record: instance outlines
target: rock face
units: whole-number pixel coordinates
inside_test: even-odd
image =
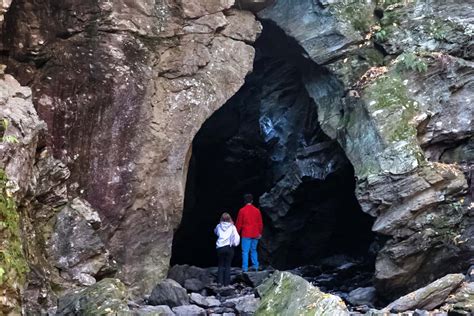
[[[403,312],[409,310],[420,309],[431,310],[443,304],[450,293],[454,291],[464,280],[464,275],[460,274],[450,274],[424,287],[406,295],[389,304],[385,309],[386,311]]]
[[[449,296],[445,303],[446,303],[442,308],[442,310],[445,310],[454,314],[463,315],[468,315],[474,313],[474,282],[463,283],[455,293]]]
[[[7,118],[1,131],[0,156],[1,182],[2,220],[9,219],[9,231],[1,230],[0,235],[16,265],[0,269],[2,313],[16,313],[24,276],[29,280],[23,296],[27,313],[47,313],[61,294],[114,273],[112,257],[117,261],[118,277],[138,293],[149,293],[154,285],[167,274],[173,234],[180,221],[192,141],[202,124],[239,90],[251,69],[255,54],[252,45],[262,28],[251,13],[238,9],[247,8],[257,13],[265,23],[292,39],[293,52],[268,45],[258,58],[262,70],[248,79],[254,86],[241,91],[249,105],[236,104],[239,119],[257,109],[250,104],[259,101],[259,112],[240,129],[232,120],[222,121],[238,131],[220,136],[237,149],[228,161],[244,166],[256,162],[263,175],[235,189],[236,193],[258,184],[266,217],[268,239],[262,241],[264,255],[283,266],[298,264],[320,255],[334,228],[343,231],[330,212],[341,200],[326,193],[342,188],[331,182],[334,177],[355,178],[356,183],[346,182],[351,201],[376,220],[371,229],[385,240],[377,256],[375,283],[378,292],[389,300],[451,272],[465,271],[474,254],[473,179],[472,171],[474,111],[471,105],[474,77],[472,23],[473,4],[441,1],[406,1],[390,5],[377,1],[358,3],[334,0],[271,1],[221,0],[199,1],[59,1],[3,0],[0,14],[2,59],[11,75],[0,75],[0,118]],[[343,314],[348,313],[333,296],[328,297],[297,279],[284,274],[273,282],[298,283],[311,300],[321,298]],[[123,307],[123,293],[114,280],[92,285],[91,291],[110,281],[118,296],[118,311]],[[61,309],[66,310],[82,305],[62,300]],[[265,301],[261,314],[280,307]],[[242,136],[250,136],[256,146],[248,150]],[[280,300],[299,310],[295,300],[288,301],[289,294]],[[348,222],[348,226],[363,227],[368,223]],[[279,298],[278,287],[267,294]],[[292,234],[301,238],[293,243],[287,239]],[[25,255],[31,269],[26,276]],[[26,237],[21,248],[20,233]],[[289,66],[288,58],[298,65]],[[321,230],[313,229],[321,221]],[[272,58],[265,54],[273,50]]]
[[[372,230],[389,238],[378,255],[376,267],[376,285],[381,294],[389,298],[416,288],[450,272],[465,271],[474,249],[468,236],[472,233],[472,204],[466,180],[470,180],[469,144],[473,134],[474,113],[470,104],[473,78],[471,62],[462,58],[469,58],[472,44],[472,21],[456,5],[438,1],[429,4],[425,1],[390,6],[382,5],[378,9],[384,16],[378,21],[363,18],[370,25],[360,24],[359,13],[366,9],[372,11],[370,3],[352,12],[351,17],[340,23],[343,15],[355,9],[350,5],[342,5],[337,1],[303,2],[296,6],[291,6],[288,1],[280,1],[258,13],[260,17],[274,22],[295,39],[310,59],[319,64],[323,63],[332,73],[308,71],[305,81],[306,88],[318,107],[318,118],[324,131],[329,137],[338,141],[354,167],[357,180],[356,194],[363,211],[376,217]],[[353,33],[340,32],[334,37],[331,32],[313,32],[321,16],[329,16],[329,25],[345,28]],[[371,37],[386,56],[384,60],[374,49]],[[427,31],[426,24],[437,30]],[[422,49],[429,52],[423,55],[417,51]],[[334,56],[335,60],[328,60],[328,56]],[[314,43],[315,34],[320,38]]]
[[[330,294],[324,293],[300,277],[287,272],[276,272],[270,278],[257,288],[257,290],[262,299],[261,303],[254,315],[297,315],[301,314],[308,315],[332,315],[337,316],[350,315],[343,301],[338,297]]]
[[[0,240],[2,240],[0,247],[1,256],[0,269],[0,313],[5,315],[20,313],[20,294],[23,289],[28,268],[23,249],[21,225],[20,208],[28,191],[29,180],[33,173],[33,166],[39,133],[45,127],[37,115],[31,100],[31,89],[20,85],[12,76],[3,74],[4,65],[0,65],[2,68],[0,76],[0,119],[2,120],[0,130]]]
[[[243,83],[245,75],[251,70],[254,51],[250,44],[262,28],[250,14],[237,10],[227,11],[235,1],[173,1],[165,3],[119,1],[112,4],[106,1],[57,3],[51,0],[40,4],[25,0],[15,1],[5,17],[3,49],[9,54],[9,69],[32,87],[35,106],[40,116],[48,124],[48,132],[44,140],[56,159],[67,165],[72,174],[67,181],[70,197],[78,196],[89,203],[99,214],[102,222],[101,239],[118,263],[120,278],[143,292],[148,292],[159,279],[165,276],[168,265],[173,231],[180,220],[190,146],[194,135],[206,118],[223,104]],[[33,22],[33,30],[25,27]]]
[[[318,123],[317,106],[306,90],[302,75],[307,71],[308,61],[302,56],[299,46],[271,23],[264,23],[264,31],[255,44],[257,52],[253,73],[248,76],[244,85],[224,106],[207,120],[195,137],[188,179],[185,205],[181,226],[175,236],[173,250],[173,263],[190,263],[198,265],[215,265],[215,238],[210,234],[223,211],[228,211],[235,219],[238,209],[243,206],[241,198],[244,193],[251,192],[260,198],[256,203],[262,210],[265,225],[261,246],[260,258],[263,263],[282,269],[293,268],[299,265],[314,263],[319,257],[336,252],[366,250],[372,240],[370,216],[361,212],[354,194],[355,185],[352,166],[339,145],[327,137]],[[322,68],[313,67],[315,73],[326,72]],[[199,252],[200,256],[193,255],[189,248]]]

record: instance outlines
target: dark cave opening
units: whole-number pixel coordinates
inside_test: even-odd
[[[371,231],[373,219],[362,212],[355,196],[355,181],[353,167],[337,142],[325,135],[318,122],[317,105],[309,95],[304,82],[304,73],[308,71],[326,71],[305,58],[299,46],[274,25],[263,22],[264,28],[262,34],[255,44],[256,54],[253,71],[246,79],[244,86],[220,109],[213,114],[203,125],[193,141],[193,151],[188,173],[182,222],[174,237],[171,264],[187,264],[205,267],[216,266],[215,239],[213,230],[223,212],[229,212],[235,220],[238,210],[243,206],[242,197],[243,193],[253,193],[256,206],[261,208],[264,219],[264,233],[259,246],[259,255],[263,264],[280,269],[291,269],[302,266],[315,265],[332,256],[348,256],[354,258],[370,258],[369,249],[375,237]],[[240,266],[240,258],[237,251],[233,265]]]

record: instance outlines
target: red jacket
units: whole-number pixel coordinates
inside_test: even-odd
[[[236,223],[237,232],[238,231],[242,238],[256,238],[262,236],[263,226],[262,217],[259,209],[251,204],[247,204],[242,208],[239,211]]]

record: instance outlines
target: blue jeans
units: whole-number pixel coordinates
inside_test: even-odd
[[[251,259],[253,266],[253,268],[258,269],[259,266],[257,250],[257,247],[259,239],[253,238],[242,238],[241,240],[242,252],[242,269],[244,272],[248,271],[248,262],[249,250],[250,252]]]

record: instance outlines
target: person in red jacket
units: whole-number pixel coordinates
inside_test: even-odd
[[[250,194],[245,194],[244,197],[245,206],[240,209],[238,215],[236,223],[236,227],[241,237],[242,255],[242,270],[247,273],[248,269],[248,261],[249,251],[254,270],[258,271],[259,266],[257,250],[258,242],[262,235],[263,225],[261,213],[259,209],[252,205],[253,201],[253,196]]]

